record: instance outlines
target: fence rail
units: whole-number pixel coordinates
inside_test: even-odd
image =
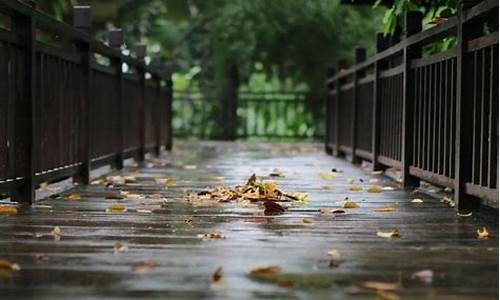
[[[15,201],[31,203],[34,199],[36,187],[43,182],[51,182],[70,177],[81,183],[89,183],[89,169],[108,164],[121,169],[125,158],[133,157],[142,161],[146,152],[159,152],[161,145],[169,147],[171,143],[170,113],[171,103],[171,77],[164,72],[145,65],[142,54],[134,58],[122,54],[120,50],[93,39],[90,35],[90,7],[74,7],[74,26],[60,22],[38,11],[33,7],[14,0],[0,1],[0,15],[2,20],[8,20],[0,28],[0,120],[0,193],[9,195]],[[54,43],[42,42],[39,38],[40,33],[57,37]],[[122,70],[125,64],[130,71],[125,74]],[[96,56],[104,58],[99,61]]]
[[[236,132],[238,138],[292,139],[320,139],[324,137],[324,125],[326,93],[284,92],[274,91],[276,92],[238,92],[236,102],[238,103],[236,113],[237,117]],[[216,138],[216,127],[221,127],[223,120],[219,120],[220,114],[215,106],[220,103],[218,93],[185,91],[175,91],[173,105],[173,124],[176,136],[183,137],[194,136],[200,138]]]
[[[336,75],[333,68],[329,68],[327,83],[328,90],[326,150],[338,156],[350,155],[354,163],[362,159],[372,161],[374,169],[393,167],[402,170],[404,187],[417,186],[420,179],[454,189],[458,209],[475,208],[479,203],[478,198],[483,198],[498,206],[498,1],[486,0],[472,5],[470,0],[461,2],[458,16],[448,19],[446,23],[421,32],[422,14],[410,11],[406,16],[405,36],[400,42],[392,43],[380,33],[377,37],[377,54],[366,60],[361,49],[355,51],[356,63],[352,68],[347,68],[344,61],[339,61],[339,71]],[[444,38],[456,38],[458,45],[446,51],[426,56],[422,48]]]

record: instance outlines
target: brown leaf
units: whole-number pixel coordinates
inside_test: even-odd
[[[106,212],[126,212],[127,210],[126,206],[122,204],[118,203],[117,203],[110,205],[106,210]]]
[[[273,201],[266,201],[263,203],[264,209],[264,214],[267,215],[272,215],[281,214],[285,212],[285,209],[279,204]]]
[[[369,193],[380,193],[384,191],[381,187],[377,186],[372,186],[368,188],[367,191]]]
[[[254,268],[250,270],[249,275],[255,277],[269,276],[276,275],[281,273],[281,268],[278,266],[266,266],[264,267],[260,267]]]
[[[354,202],[350,200],[347,199],[343,201],[342,200],[341,204],[343,208],[348,209],[359,208],[359,205]]]
[[[309,224],[313,223],[313,219],[311,218],[304,218],[302,219],[303,223]]]
[[[368,281],[361,284],[362,288],[374,290],[379,291],[395,291],[399,289],[399,284],[395,283],[380,282],[374,281]]]
[[[114,245],[114,252],[115,254],[124,252],[128,251],[129,247],[121,242],[115,242]]]
[[[169,178],[164,181],[164,186],[167,188],[171,187],[176,185],[176,183],[175,179],[174,179]]]
[[[107,195],[106,193],[105,199],[111,199],[120,200],[125,198],[121,195],[117,193],[108,193]]]
[[[0,258],[0,269],[11,271],[19,271],[20,269],[19,265],[15,263],[13,263],[5,259]]]
[[[0,205],[0,214],[11,215],[16,215],[18,212],[17,208],[13,206],[7,205]]]
[[[212,282],[217,282],[221,280],[223,275],[223,269],[224,268],[220,267],[212,274]]]

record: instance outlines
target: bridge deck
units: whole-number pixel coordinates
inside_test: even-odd
[[[357,299],[485,299],[498,298],[498,219],[496,210],[486,208],[467,217],[457,216],[454,210],[429,194],[413,193],[401,190],[396,183],[384,175],[374,175],[368,170],[325,155],[318,144],[315,148],[283,144],[228,143],[179,143],[174,151],[142,168],[131,165],[114,175],[133,175],[139,182],[107,187],[102,184],[80,186],[61,192],[61,199],[44,198],[32,207],[19,208],[18,215],[0,215],[0,258],[19,264],[20,271],[11,271],[0,268],[0,293],[2,299],[47,299],[132,298],[136,299],[169,298],[194,299],[206,298],[223,299],[267,298],[308,299],[316,298]],[[186,192],[197,192],[208,186],[243,184],[251,174],[268,175],[275,167],[282,171],[283,177],[272,178],[282,190],[289,192],[305,192],[309,194],[309,203],[290,206],[285,213],[277,216],[265,216],[261,208],[235,202],[213,205],[193,205],[183,200]],[[256,266],[281,266],[281,273],[268,273],[256,279],[246,275]],[[331,214],[324,208],[340,208],[338,202],[346,197],[358,204],[360,208],[346,209],[344,214]],[[122,200],[108,199],[120,191],[149,196],[138,199],[134,195]],[[384,232],[399,229],[400,238],[390,239],[377,236],[378,231]],[[222,232],[226,239],[208,240],[198,236],[216,231]],[[367,193],[366,188],[373,185],[395,188],[379,193]],[[485,225],[490,233],[490,239],[478,239],[476,230]],[[123,203],[127,212],[105,212],[113,203]],[[214,283],[211,276],[218,267],[223,267],[222,279]],[[321,178],[320,173],[330,174],[333,167],[340,171],[334,179]],[[176,184],[166,189],[160,180],[174,178]],[[56,225],[61,229],[60,241],[51,233]],[[341,256],[333,259],[326,254],[333,249]],[[393,212],[373,211],[385,207],[395,207]],[[364,190],[360,192],[349,191],[352,187],[360,185]],[[114,253],[116,241],[127,246],[119,249]],[[420,274],[433,276],[415,277],[415,272],[430,270]],[[58,192],[50,187],[44,187],[45,193]],[[366,289],[371,285],[385,292]],[[417,198],[423,199],[423,203],[410,202]],[[158,193],[168,200],[156,199]]]

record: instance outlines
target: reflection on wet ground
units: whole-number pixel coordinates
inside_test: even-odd
[[[71,190],[59,191],[50,186],[42,188],[46,194],[56,196],[44,198],[32,207],[19,208],[17,216],[0,215],[0,258],[17,263],[22,270],[0,272],[1,299],[68,299],[114,298],[247,299],[251,298],[290,299],[426,299],[486,299],[498,297],[498,219],[496,210],[485,209],[468,217],[457,216],[454,210],[427,194],[401,190],[397,183],[385,176],[325,155],[320,145],[206,142],[180,142],[172,153],[166,154],[159,159],[150,158],[142,168],[130,163],[124,170],[111,174],[118,176],[113,183],[97,181],[90,186],[75,186]],[[291,206],[283,215],[265,216],[261,207],[237,202],[197,206],[184,201],[184,195],[218,185],[242,185],[251,174],[266,176],[278,168],[283,176],[270,178],[284,191],[309,193],[309,202],[305,204],[286,203]],[[280,266],[281,272],[272,276],[248,277],[249,271],[258,266]],[[347,197],[360,207],[346,210],[343,214],[331,213]],[[400,238],[388,239],[377,236],[377,232],[387,232],[396,229],[400,232]],[[476,230],[485,225],[490,233],[490,239],[478,239]],[[219,266],[223,268],[222,279],[214,284],[212,275]],[[214,239],[202,237],[212,232],[220,232],[226,238]],[[385,189],[379,193],[367,193],[367,188],[376,185]],[[175,185],[166,187],[163,181],[168,178],[175,179]],[[61,231],[60,240],[56,240],[53,231],[57,225]],[[333,261],[328,254],[333,248],[340,256]],[[329,175],[332,168],[338,169],[335,178]],[[366,282],[375,282],[375,288],[367,288]],[[392,206],[393,211],[374,211]],[[116,182],[128,176],[130,182]],[[426,277],[419,277],[419,271],[426,271]],[[411,202],[420,198],[424,203]]]

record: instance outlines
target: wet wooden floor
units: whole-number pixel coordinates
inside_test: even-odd
[[[0,273],[0,299],[90,299],[94,298],[175,299],[408,299],[498,299],[498,210],[486,209],[469,217],[458,217],[454,210],[429,195],[402,191],[394,181],[324,154],[321,145],[314,147],[299,147],[288,144],[216,143],[184,143],[176,144],[175,151],[141,168],[129,166],[114,175],[134,175],[138,182],[108,188],[103,185],[77,186],[61,193],[62,199],[44,198],[32,207],[21,208],[15,216],[0,215],[0,257],[19,264],[21,271]],[[283,172],[283,177],[273,178],[283,191],[309,193],[309,204],[291,206],[286,213],[278,216],[264,216],[261,209],[233,203],[210,206],[194,206],[184,201],[186,192],[197,192],[208,186],[243,184],[252,173],[263,176],[268,175],[275,167]],[[253,267],[279,265],[287,284],[254,280],[246,275]],[[112,191],[123,191],[148,196],[160,193],[168,200],[162,207],[163,199],[104,199]],[[337,208],[345,196],[357,203],[359,208],[345,210],[346,214],[320,214],[321,208]],[[400,287],[395,291],[383,293],[361,288],[366,281],[394,283]],[[376,236],[377,231],[389,231],[398,228],[401,238],[389,239]],[[208,240],[198,237],[214,231],[220,231],[227,238],[219,240]],[[120,202],[128,208],[126,212],[105,212],[109,205]],[[374,184],[395,189],[377,193],[366,193],[366,188]],[[490,239],[478,239],[476,230],[484,225],[490,231]],[[154,178],[174,178],[177,184],[167,189]],[[343,171],[333,179],[322,179],[318,174],[331,172],[332,168]],[[426,281],[412,275],[423,270],[431,270],[434,275]],[[341,256],[332,267],[327,252],[335,248]],[[212,284],[212,274],[219,267],[223,268],[222,281]],[[128,246],[128,251],[113,253],[116,241]],[[61,239],[56,241],[51,233],[56,225],[61,229]],[[374,212],[374,208],[395,207],[393,212]],[[349,191],[353,185],[363,186],[364,192]],[[67,195],[81,195],[81,200],[67,200]],[[422,199],[423,203],[410,202],[416,198]],[[58,191],[44,188],[45,193]],[[188,225],[185,220],[190,218],[194,221]]]

